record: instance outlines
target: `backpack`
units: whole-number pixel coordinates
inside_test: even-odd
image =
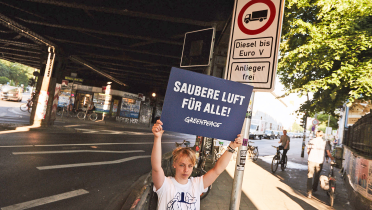
[[[319,179],[320,181],[320,186],[323,190],[328,191],[329,189],[329,180],[327,176],[323,175],[321,175]]]

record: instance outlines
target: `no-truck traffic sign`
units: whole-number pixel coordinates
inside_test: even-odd
[[[273,91],[274,89],[279,47],[284,6],[284,0],[235,0],[234,12],[228,52],[228,59],[225,74],[225,79],[247,84],[254,86],[254,91]]]

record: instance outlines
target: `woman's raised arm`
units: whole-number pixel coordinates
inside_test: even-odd
[[[161,166],[162,157],[161,140],[162,135],[164,131],[162,128],[163,123],[159,120],[157,120],[152,129],[152,131],[154,135],[154,142],[152,151],[151,155],[152,175],[153,182],[156,189],[157,190],[161,187],[164,182],[165,177],[164,172]]]

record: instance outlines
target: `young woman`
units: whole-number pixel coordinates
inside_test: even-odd
[[[204,190],[209,187],[226,168],[236,148],[238,148],[242,143],[242,138],[240,134],[238,135],[234,142],[231,142],[228,148],[215,165],[215,166],[204,175],[200,177],[193,177],[189,178],[191,174],[196,161],[195,153],[189,148],[176,148],[173,152],[173,166],[175,169],[175,177],[165,177],[164,172],[161,166],[162,155],[161,146],[161,138],[164,131],[162,128],[163,123],[159,120],[157,120],[152,129],[154,136],[154,143],[151,157],[152,171],[152,175],[154,186],[154,190],[158,195],[158,210],[200,210],[200,196]]]

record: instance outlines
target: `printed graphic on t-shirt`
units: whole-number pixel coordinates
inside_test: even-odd
[[[178,192],[173,199],[169,202],[168,201],[167,210],[196,210],[196,206],[195,205],[197,201],[197,199],[196,197],[192,197],[189,193],[182,192],[180,193]]]

